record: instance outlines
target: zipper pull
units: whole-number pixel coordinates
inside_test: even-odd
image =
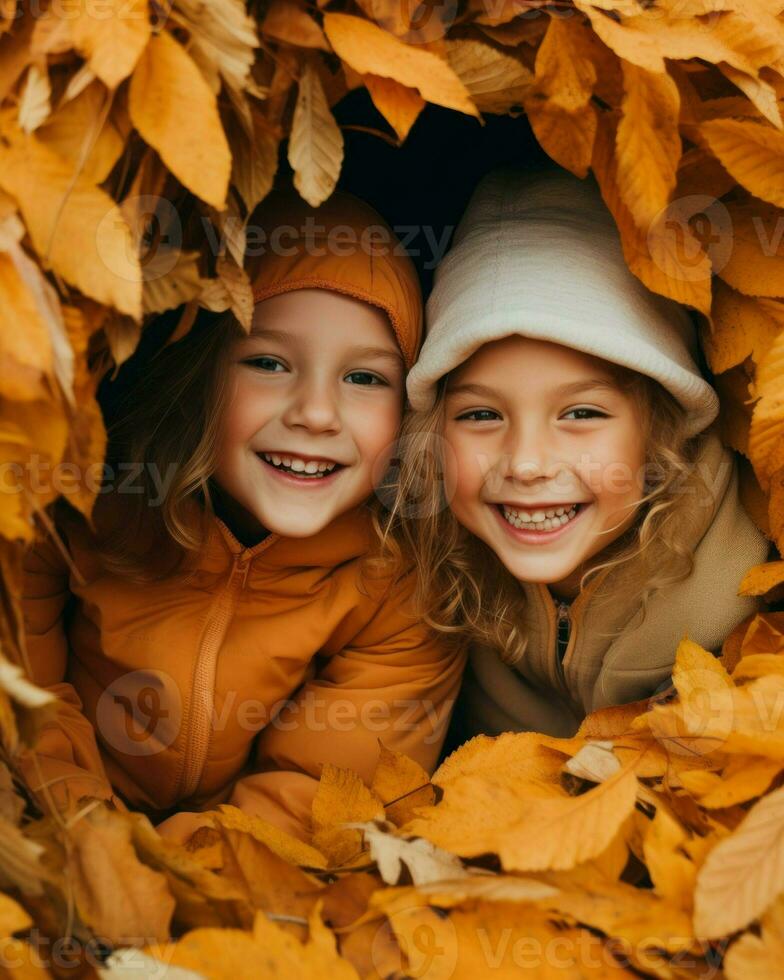
[[[235,568],[235,572],[241,572],[241,579],[240,588],[244,589],[246,584],[252,559],[248,558],[242,558],[237,561]]]

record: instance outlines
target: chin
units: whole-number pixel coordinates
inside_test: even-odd
[[[305,521],[294,518],[281,520],[279,519],[262,522],[269,532],[286,538],[309,538],[320,532],[334,520],[334,516],[326,517],[322,520],[314,520],[312,515],[309,515],[309,519]]]

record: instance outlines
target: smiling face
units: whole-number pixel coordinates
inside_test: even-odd
[[[546,583],[556,595],[572,599],[579,590],[580,577],[593,563],[589,562],[633,525],[644,490],[645,465],[644,426],[632,398],[618,387],[612,364],[552,342],[514,336],[484,345],[449,378],[445,398],[445,438],[451,451],[445,455],[445,475],[455,488],[450,507],[460,523],[489,546],[518,581]]]
[[[277,295],[256,304],[250,335],[235,342],[230,361],[230,399],[220,423],[218,460],[213,478],[219,489],[216,508],[235,533],[250,542],[265,530],[291,537],[309,537],[367,498],[389,464],[402,416],[405,366],[386,313],[368,303],[325,289],[302,289]]]

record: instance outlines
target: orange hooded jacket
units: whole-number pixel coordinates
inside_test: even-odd
[[[75,517],[60,528],[69,560],[48,537],[27,553],[22,604],[31,679],[60,697],[57,718],[44,729],[35,751],[22,756],[21,773],[45,810],[45,784],[58,808],[72,808],[82,795],[113,798],[115,805],[146,811],[154,823],[178,811],[202,811],[228,801],[301,837],[307,837],[311,803],[324,761],[351,768],[369,781],[378,756],[378,739],[433,770],[464,667],[464,654],[430,632],[411,610],[412,578],[365,573],[364,560],[376,542],[369,511],[364,505],[342,515],[320,533],[303,540],[270,535],[253,547],[244,547],[221,520],[209,514],[204,547],[192,563],[192,575],[139,585],[104,569],[89,528]],[[414,267],[378,214],[353,196],[337,193],[318,210],[306,208],[296,194],[274,192],[252,218],[267,231],[290,227],[285,246],[248,263],[256,301],[286,290],[309,287],[333,289],[376,304],[387,312],[408,367],[414,361],[421,334],[421,301]],[[181,837],[199,821],[183,819],[172,835]],[[194,499],[193,520],[204,516]]]

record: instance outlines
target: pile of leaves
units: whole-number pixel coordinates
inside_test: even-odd
[[[784,923],[784,612],[752,616],[726,639],[721,661],[686,638],[679,645],[674,673],[675,694],[657,702],[626,705],[593,713],[569,740],[528,733],[476,737],[454,752],[430,779],[415,762],[382,747],[371,786],[349,770],[326,765],[312,809],[312,839],[306,843],[232,806],[221,805],[183,846],[161,838],[142,814],[113,811],[96,801],[62,827],[48,817],[17,829],[9,818],[11,793],[3,799],[0,857],[0,959],[10,977],[80,976],[85,977],[251,978],[268,976],[464,978],[517,976],[524,967],[537,977],[774,978],[781,975]],[[66,914],[75,940],[54,974],[36,965],[53,961],[52,930]],[[17,702],[18,715],[33,723],[36,711]]]
[[[345,143],[332,109],[347,92],[364,87],[379,113],[379,137],[400,144],[429,102],[470,116],[523,115],[549,157],[579,176],[593,172],[618,225],[628,266],[649,288],[699,310],[701,345],[720,393],[723,441],[738,452],[744,506],[781,553],[784,542],[784,123],[784,0],[456,0],[418,5],[397,0],[172,0],[0,1],[0,739],[0,898],[1,976],[157,974],[144,958],[171,964],[170,977],[296,975],[445,977],[531,969],[537,974],[773,977],[783,961],[784,757],[782,622],[776,612],[752,619],[726,641],[723,666],[686,641],[679,650],[674,702],[601,711],[566,742],[531,734],[475,739],[452,756],[430,781],[409,762],[383,752],[373,787],[329,765],[314,807],[314,840],[307,846],[224,806],[185,849],[160,839],[143,816],[92,808],[70,822],[37,819],[13,763],[56,709],[51,695],[28,681],[19,599],[23,549],[51,523],[49,507],[60,495],[90,518],[107,441],[95,395],[98,380],[131,356],[148,321],[166,310],[180,310],[175,339],[187,333],[200,310],[232,310],[247,329],[253,306],[243,262],[249,215],[270,190],[284,155],[300,194],[314,206],[329,197],[341,172]],[[781,595],[784,561],[749,569],[739,592],[769,598]],[[94,937],[127,949],[101,965]],[[45,968],[36,967],[34,940],[49,942]]]

